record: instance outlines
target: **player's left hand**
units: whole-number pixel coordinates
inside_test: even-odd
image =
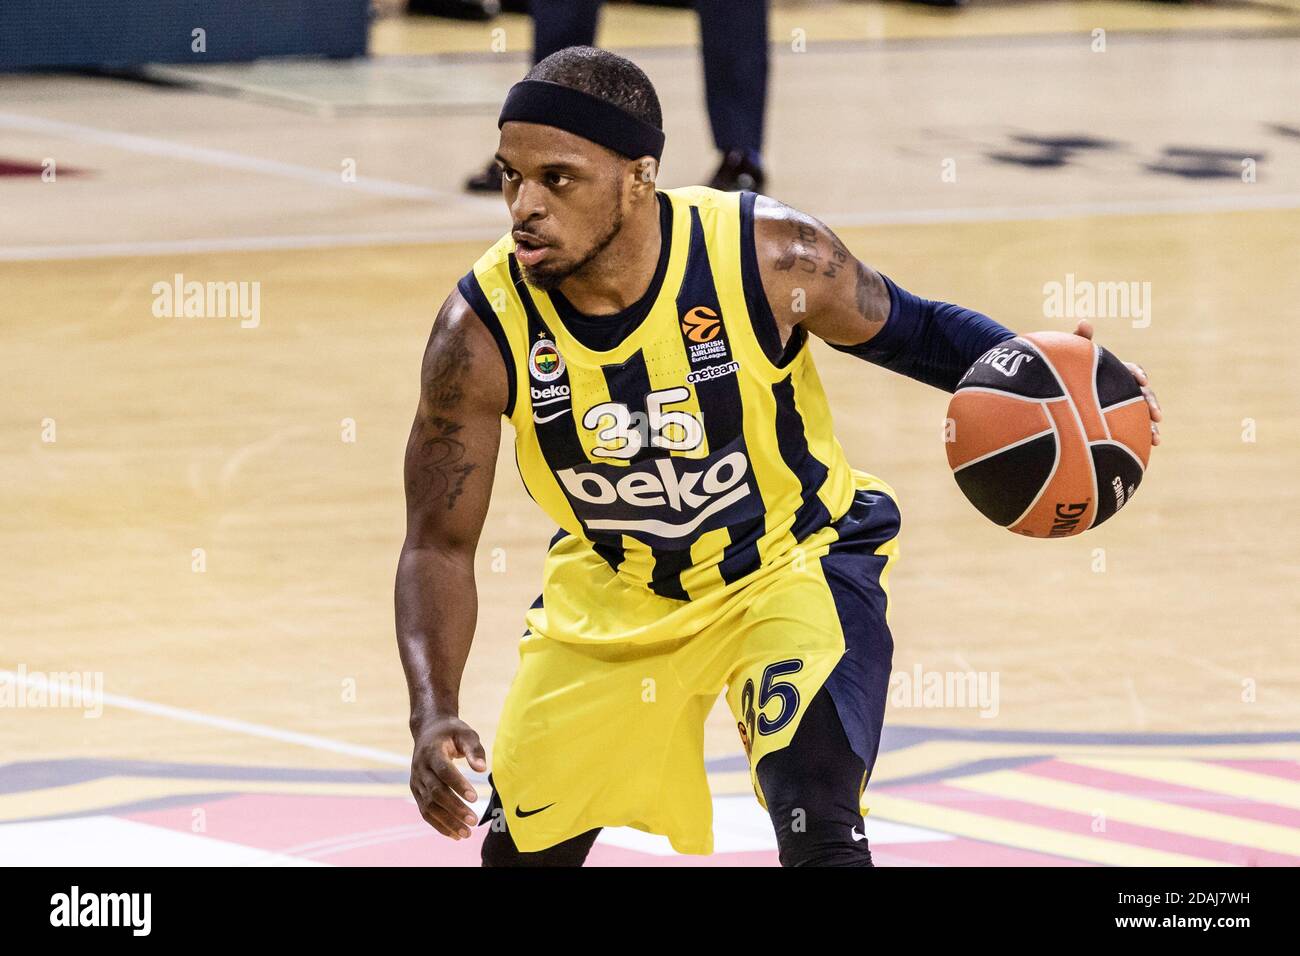
[[[1150,387],[1147,374],[1140,365],[1130,362],[1124,363],[1133,375],[1149,407],[1152,435],[1152,445],[1159,445],[1161,441],[1158,423],[1162,420],[1162,412],[1154,391]],[[1090,322],[1086,320],[1079,320],[1074,333],[1092,341],[1094,330]]]

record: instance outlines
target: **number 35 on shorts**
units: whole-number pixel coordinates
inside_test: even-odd
[[[777,734],[788,725],[798,712],[801,704],[800,690],[789,678],[803,670],[803,662],[798,659],[789,659],[766,665],[757,683],[752,676],[746,678],[741,688],[738,705],[733,704],[733,712],[737,717],[737,728],[747,755],[751,755],[758,738]]]

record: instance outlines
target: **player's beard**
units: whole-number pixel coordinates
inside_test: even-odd
[[[542,291],[549,292],[554,290],[568,278],[586,266],[608,247],[621,230],[623,223],[622,206],[616,201],[613,206],[613,212],[607,229],[583,256],[573,263],[542,263],[535,267],[522,267],[523,274],[529,284]]]

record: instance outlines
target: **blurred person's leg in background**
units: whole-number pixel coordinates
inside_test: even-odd
[[[530,0],[529,11],[532,17],[534,33],[532,63],[536,64],[549,55],[571,46],[594,46],[602,0]]]
[[[709,185],[722,190],[762,190],[765,180],[761,157],[768,74],[768,0],[694,0],[700,20],[707,106],[715,143],[723,158]],[[534,24],[533,64],[567,46],[594,45],[602,0],[531,0],[528,7]],[[467,181],[466,188],[473,192],[495,193],[501,190],[501,173],[494,160]]]
[[[768,0],[695,0],[700,23],[707,103],[715,144],[724,157],[710,184],[714,188],[726,190],[762,190],[765,178],[761,158],[765,106],[768,78]]]
[[[411,14],[439,16],[454,19],[482,21],[493,19],[500,11],[501,7],[499,0],[409,0],[407,12]]]
[[[533,39],[532,64],[536,64],[549,55],[570,46],[594,46],[602,0],[530,0],[528,5],[533,24]],[[490,161],[484,169],[470,177],[466,183],[466,189],[472,192],[499,193],[501,189],[501,172],[495,161]]]

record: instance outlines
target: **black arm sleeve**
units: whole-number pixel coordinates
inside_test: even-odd
[[[949,392],[954,392],[959,380],[975,361],[987,351],[1016,334],[981,313],[946,303],[922,299],[900,288],[886,276],[882,276],[891,296],[890,313],[885,325],[872,339],[857,345],[831,345],[836,349]]]

